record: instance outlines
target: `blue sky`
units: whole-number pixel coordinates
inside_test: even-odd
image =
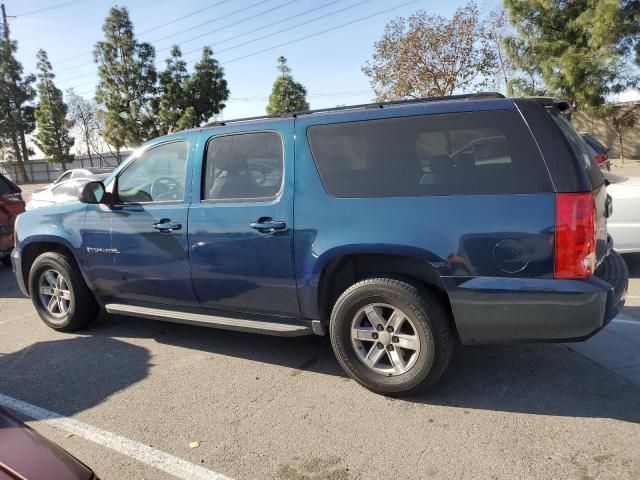
[[[18,15],[10,20],[12,38],[19,42],[18,56],[28,73],[35,70],[35,54],[40,47],[47,51],[57,77],[57,84],[63,91],[73,86],[79,94],[92,97],[96,80],[96,68],[90,53],[95,43],[102,38],[102,25],[109,8],[115,4],[127,6],[139,40],[151,42],[157,49],[157,66],[162,69],[171,44],[179,43],[187,60],[197,60],[204,45],[214,48],[214,54],[223,65],[231,93],[231,98],[224,112],[224,119],[264,114],[268,96],[276,74],[276,57],[286,55],[295,78],[306,86],[312,108],[369,102],[373,97],[368,80],[361,71],[361,66],[371,57],[374,42],[382,35],[385,24],[395,17],[408,15],[420,9],[447,16],[466,1],[406,0],[205,0],[134,0],[115,2],[107,0],[66,0],[72,5],[25,15],[21,14],[58,4],[64,0],[5,0],[8,15]],[[500,0],[480,0],[479,5],[483,13],[500,5]],[[378,13],[385,12],[359,22],[325,33],[319,32]],[[203,11],[165,26],[161,25],[199,10]],[[317,33],[318,35],[276,48],[270,48]],[[307,25],[295,26],[308,21]]]

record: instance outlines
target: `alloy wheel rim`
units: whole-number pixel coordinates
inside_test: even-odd
[[[363,307],[355,314],[351,323],[351,342],[358,359],[372,371],[387,376],[394,376],[401,375],[407,372],[414,366],[423,347],[415,323],[402,310],[389,304],[381,303],[372,303]]]
[[[70,309],[72,302],[72,295],[68,280],[59,272],[53,269],[49,269],[41,273],[38,286],[41,305],[45,308],[50,315],[59,319],[66,317]]]

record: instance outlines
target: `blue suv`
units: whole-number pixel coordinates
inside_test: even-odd
[[[13,265],[21,290],[31,298],[43,322],[56,330],[69,331],[84,327],[103,309],[108,313],[283,336],[329,334],[337,359],[349,375],[369,389],[386,394],[400,394],[431,386],[446,369],[455,345],[511,341],[565,341],[586,338],[602,328],[622,307],[629,276],[621,257],[613,252],[605,224],[612,207],[602,174],[567,118],[571,108],[557,99],[539,98],[510,99],[497,94],[477,94],[413,101],[357,106],[217,123],[155,139],[142,146],[104,182],[89,182],[78,192],[79,201],[22,213],[17,222]]]

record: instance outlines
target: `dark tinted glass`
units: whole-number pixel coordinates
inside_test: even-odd
[[[602,144],[589,134],[581,134],[582,137],[590,148],[598,155],[606,155],[608,151]]]
[[[12,193],[14,193],[15,190],[13,186],[1,176],[0,177],[0,196]]]
[[[222,200],[238,199],[242,200],[271,198],[277,195],[281,187],[283,172],[283,153],[281,137],[277,132],[256,132],[221,136],[212,138],[207,146],[206,161],[204,172],[203,189],[203,199]]]
[[[595,160],[589,152],[587,145],[569,121],[562,115],[558,113],[552,113],[551,116],[562,131],[571,149],[578,160],[581,167],[585,172],[593,189],[596,189],[604,183],[604,178],[600,169]]]
[[[308,129],[308,137],[313,155],[326,190],[332,195],[339,197],[371,197],[480,194],[534,193],[552,191],[545,165],[529,132],[516,111],[499,111],[428,115],[313,126]]]

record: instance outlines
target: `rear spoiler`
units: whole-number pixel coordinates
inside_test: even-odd
[[[555,97],[522,97],[524,98],[531,99],[536,101],[540,103],[545,109],[549,110],[556,109],[564,115],[570,116],[573,110],[572,105],[568,101]]]

